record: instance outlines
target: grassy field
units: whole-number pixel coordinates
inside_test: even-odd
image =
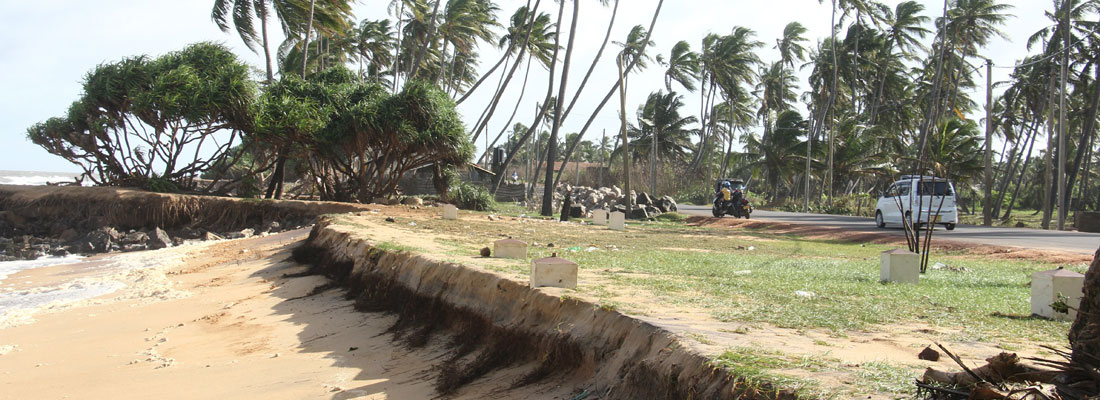
[[[677,221],[674,213],[657,222],[632,223],[628,232],[621,235],[593,235],[588,230],[562,229],[560,225],[509,232],[510,236],[543,245],[529,249],[531,258],[560,253],[618,285],[636,286],[658,294],[662,302],[700,307],[710,311],[713,316],[724,321],[764,322],[787,328],[825,328],[840,336],[849,330],[896,323],[917,322],[962,328],[961,339],[1004,343],[1063,340],[1068,324],[1030,317],[1030,273],[1054,268],[1058,265],[1022,260],[1004,260],[958,254],[933,254],[930,264],[946,264],[950,269],[931,269],[921,277],[921,285],[879,283],[879,254],[896,246],[806,239],[754,230],[731,231],[687,226]],[[439,221],[425,222],[431,225],[452,225],[465,231],[493,231],[493,222]],[[476,236],[458,244],[460,251],[472,251],[484,245]],[[515,272],[524,272],[529,266],[525,263],[515,263]],[[795,291],[814,293],[812,300],[796,295]],[[1083,273],[1087,265],[1066,266]]]
[[[760,230],[707,228],[684,225],[681,214],[666,214],[656,222],[630,223],[627,232],[611,233],[601,228],[521,218],[519,222],[479,217],[454,221],[427,218],[411,229],[449,234],[452,238],[441,241],[455,255],[471,255],[490,242],[507,235],[531,243],[529,258],[545,257],[556,253],[579,263],[583,272],[596,275],[598,284],[582,283],[577,293],[598,298],[602,307],[630,312],[637,306],[615,297],[615,290],[637,289],[653,295],[645,301],[660,305],[704,310],[716,320],[751,324],[770,324],[782,328],[823,330],[832,337],[843,338],[853,331],[874,331],[880,327],[904,323],[942,328],[951,335],[939,340],[986,343],[1010,351],[1029,343],[1064,344],[1069,324],[1030,317],[1030,273],[1057,267],[1049,263],[1021,260],[1004,260],[962,253],[934,254],[930,264],[943,263],[947,268],[929,269],[918,285],[879,283],[879,254],[896,246],[807,239]],[[772,350],[735,348],[716,358],[715,362],[739,371],[742,376],[755,377],[787,387],[804,388],[816,394],[814,383],[769,372],[780,368],[844,370],[835,360],[798,358]],[[904,395],[912,388],[913,368],[885,363],[867,363],[856,368],[860,380],[882,391]],[[511,274],[526,275],[530,261],[515,261],[490,267]],[[532,212],[516,207],[498,208],[494,215],[526,215]],[[1082,264],[1065,266],[1082,273],[1088,266]]]

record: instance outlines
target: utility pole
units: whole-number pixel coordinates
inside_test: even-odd
[[[987,58],[986,63],[987,86],[986,91],[986,125],[985,133],[984,176],[983,226],[992,226],[992,189],[993,181],[992,176],[993,172],[992,163],[992,133],[993,129],[992,110],[992,90],[991,88],[992,60]]]
[[[624,195],[627,199],[627,212],[629,213],[633,210],[634,198],[630,193],[630,174],[631,176],[629,145],[627,135],[627,124],[625,108],[626,106],[626,88],[624,80],[623,65],[623,58],[621,53],[617,58],[617,62],[619,74],[620,100],[621,131],[623,164],[624,168]]]
[[[1066,136],[1067,132],[1066,121],[1066,87],[1069,41],[1071,2],[1067,0],[1063,0],[1064,25],[1063,29],[1064,35],[1063,54],[1060,75],[1059,112],[1059,133],[1057,165],[1058,173],[1057,189],[1058,213],[1057,230],[1065,230],[1065,224],[1069,202],[1067,200],[1065,161],[1067,153],[1066,148]],[[1077,151],[1085,151],[1084,148]]]

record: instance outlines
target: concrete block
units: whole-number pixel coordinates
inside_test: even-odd
[[[510,238],[495,241],[494,243],[493,258],[527,259],[527,243],[522,241]]]
[[[1067,305],[1075,308],[1079,307],[1083,293],[1084,275],[1060,268],[1053,270],[1036,272],[1032,274],[1031,299],[1031,312],[1036,315],[1060,321],[1073,321],[1076,317],[1076,311],[1071,309],[1067,314],[1055,312],[1050,305],[1058,300],[1059,294],[1067,298]]]
[[[614,230],[618,230],[620,231],[625,230],[625,214],[621,212],[616,211],[610,213],[609,218],[609,229]]]
[[[450,204],[445,204],[442,206],[443,210],[443,218],[449,220],[458,220],[457,207]]]
[[[556,253],[551,257],[533,260],[531,270],[531,287],[557,287],[575,289],[577,285],[578,264],[569,260],[557,257]]]
[[[592,223],[596,225],[606,226],[608,223],[608,214],[607,210],[603,209],[597,209],[592,211],[593,214],[592,219]]]
[[[920,267],[920,255],[903,249],[897,249],[888,251],[882,253],[880,260],[881,269],[880,278],[881,282],[919,283]]]

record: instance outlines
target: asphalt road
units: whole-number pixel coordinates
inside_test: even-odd
[[[1100,245],[1100,233],[1084,233],[1072,231],[1048,231],[1036,229],[995,227],[987,227],[971,225],[958,225],[954,231],[947,231],[941,227],[937,228],[935,237],[970,243],[1018,247],[1045,250],[1052,250],[1085,254],[1093,254]],[[757,210],[752,213],[752,219],[794,224],[808,224],[860,233],[885,233],[904,238],[904,233],[901,227],[888,226],[884,229],[876,228],[873,218],[818,214]],[[700,206],[680,205],[679,212],[691,215],[711,216],[710,207]],[[723,218],[734,218],[728,215]]]

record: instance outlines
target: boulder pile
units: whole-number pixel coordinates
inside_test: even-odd
[[[589,217],[591,210],[602,209],[622,212],[630,219],[651,219],[663,213],[677,211],[677,203],[671,196],[665,196],[658,198],[644,192],[638,193],[632,190],[629,194],[623,193],[622,189],[616,186],[597,188],[564,184],[558,186],[554,193],[554,209],[559,211],[566,196],[571,198],[570,217],[574,218]],[[541,192],[536,191],[535,196],[529,204],[536,205],[541,204]],[[627,196],[633,196],[636,204],[632,210],[627,210]]]

